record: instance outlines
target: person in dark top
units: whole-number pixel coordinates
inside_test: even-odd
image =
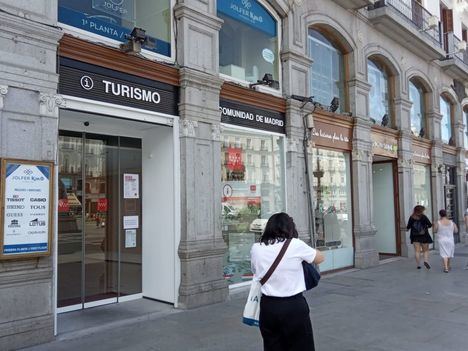
[[[431,267],[428,261],[429,259],[429,246],[433,241],[427,229],[432,227],[432,224],[428,218],[424,215],[425,207],[420,205],[414,207],[413,213],[410,217],[407,226],[407,230],[411,230],[410,233],[410,238],[411,242],[414,246],[416,263],[417,263],[417,269],[421,269],[420,262],[420,258],[421,252],[423,253],[424,265],[429,270]]]

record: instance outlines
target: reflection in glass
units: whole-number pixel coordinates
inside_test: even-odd
[[[425,215],[431,220],[432,219],[431,196],[431,175],[430,166],[418,164],[414,164],[413,169],[413,182],[414,190],[413,188],[414,201],[414,205],[423,205],[426,209]]]
[[[323,271],[341,268],[353,265],[352,215],[350,160],[349,154],[345,152],[320,149],[313,149],[312,169],[314,198],[315,226],[316,236],[316,247],[324,252],[326,256],[326,260],[323,267],[320,267]]]
[[[441,124],[441,138],[443,143],[447,144],[451,144],[452,135],[451,118],[451,105],[449,101],[447,100],[442,96],[440,98],[440,111],[442,115]]]
[[[253,243],[258,242],[268,219],[273,213],[285,211],[284,186],[284,153],[282,137],[229,130],[223,130],[224,140],[222,147],[222,163],[221,167],[223,192],[222,203],[222,233],[228,249],[224,259],[224,277],[230,283],[238,283],[246,280],[250,280],[252,276],[250,260],[250,250]]]
[[[422,89],[414,84],[411,80],[409,83],[409,96],[412,103],[411,114],[411,129],[414,135],[420,135],[421,129],[424,128],[424,114],[425,116],[424,107],[424,93]]]
[[[389,80],[385,68],[375,61],[368,59],[368,81],[371,86],[371,89],[369,95],[369,108],[370,117],[374,120],[376,124],[380,125],[385,115],[387,115],[390,119],[389,96]]]
[[[343,55],[335,45],[319,32],[309,28],[309,55],[313,60],[311,76],[311,90],[314,100],[328,107],[334,97],[339,97],[341,104],[337,111],[338,112],[342,111],[341,106],[344,102],[344,74]]]

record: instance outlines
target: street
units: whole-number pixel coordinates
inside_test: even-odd
[[[348,351],[414,351],[418,350],[433,351],[447,350],[454,351],[466,351],[468,347],[468,270],[464,270],[468,257],[468,247],[461,246],[457,248],[452,271],[447,274],[442,272],[437,251],[431,255],[432,270],[417,270],[412,259],[401,258],[370,269],[346,272],[324,277],[316,289],[306,294],[310,305],[317,350]],[[176,313],[171,313],[156,319],[109,329],[99,328],[96,333],[69,340],[58,340],[50,344],[27,349],[31,351],[76,350],[124,350],[141,351],[200,350],[208,351],[223,350],[262,350],[262,342],[258,328],[245,326],[240,321],[246,293],[233,294],[228,302]]]

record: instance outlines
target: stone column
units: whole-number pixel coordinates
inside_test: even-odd
[[[57,1],[44,0],[42,6],[26,6],[25,2],[0,1],[0,6],[4,11],[0,12],[0,27],[2,31],[0,38],[0,114],[0,157],[57,162],[58,106],[62,100],[56,95],[58,79],[56,72],[56,58],[58,42],[61,36],[60,30],[56,27]],[[46,257],[0,261],[0,350],[18,349],[52,340],[54,336],[54,312],[56,305],[53,276],[54,258],[53,254],[56,244],[52,239],[51,246],[51,256]],[[53,233],[56,229],[52,220],[51,224]]]
[[[465,234],[464,214],[467,207],[465,195],[465,151],[463,147],[464,139],[464,122],[460,119],[454,123],[453,131],[457,147],[456,162],[456,181],[457,193],[456,191],[457,199],[457,218],[455,219],[459,227],[459,237],[461,242],[465,242]],[[457,116],[462,116],[462,111],[457,107]]]
[[[185,68],[180,68],[180,102],[179,109],[181,121],[180,149],[181,157],[181,239],[178,250],[181,263],[181,279],[178,306],[182,308],[190,308],[224,301],[228,294],[228,288],[223,276],[223,257],[226,251],[226,246],[222,237],[221,224],[221,135],[219,99],[222,82],[218,77],[218,37],[222,22],[216,15],[215,0],[205,1],[183,0],[175,8],[175,16],[178,22],[177,54],[179,64]]]

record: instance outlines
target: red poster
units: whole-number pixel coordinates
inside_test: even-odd
[[[58,212],[69,212],[70,210],[68,199],[59,199],[58,202]]]
[[[226,165],[229,170],[234,171],[242,171],[244,170],[244,166],[242,160],[242,149],[240,148],[234,148],[230,147],[228,148],[227,149],[227,163]]]
[[[108,208],[107,198],[99,198],[97,208],[98,212],[107,212]]]

